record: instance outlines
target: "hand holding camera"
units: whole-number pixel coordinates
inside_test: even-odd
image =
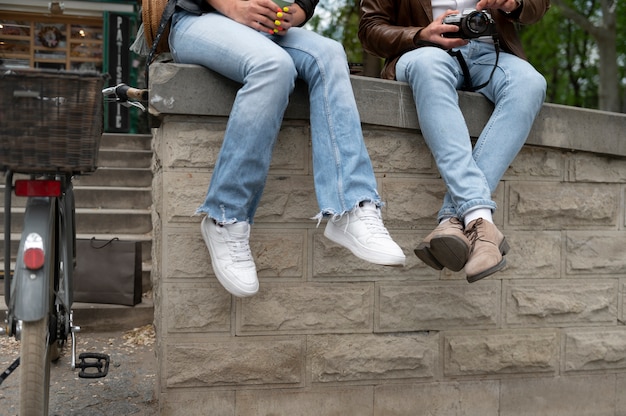
[[[446,32],[442,34],[443,37],[452,38],[472,39],[487,36],[493,36],[496,32],[496,28],[495,23],[488,11],[480,11],[473,9],[466,9],[460,14],[452,14],[445,16],[442,22],[444,24],[459,26],[459,30],[455,32]]]

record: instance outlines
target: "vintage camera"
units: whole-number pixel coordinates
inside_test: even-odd
[[[474,9],[466,9],[460,14],[448,15],[443,20],[443,24],[447,24],[454,25],[459,27],[459,31],[455,32],[449,32],[443,33],[443,36],[449,38],[454,38],[471,39],[486,36],[491,36],[496,33],[496,28],[495,23],[490,14],[485,11],[478,11]]]

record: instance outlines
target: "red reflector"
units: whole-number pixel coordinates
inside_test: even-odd
[[[41,268],[44,264],[45,258],[43,249],[38,248],[29,248],[24,251],[24,257],[23,255],[24,264],[28,269],[33,270],[37,270]]]
[[[61,195],[61,182],[54,180],[15,180],[15,194],[18,196],[30,197],[28,196],[39,197],[57,197]]]

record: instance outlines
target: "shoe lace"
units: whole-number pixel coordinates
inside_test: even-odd
[[[377,208],[371,209],[360,208],[358,211],[355,211],[355,215],[363,222],[372,235],[389,236],[388,230],[386,228],[383,223]],[[346,230],[349,223],[349,220],[346,224]]]
[[[471,227],[465,230],[466,236],[470,242],[471,252],[474,249],[476,241],[488,241],[483,239],[484,236],[479,233],[482,228],[483,222],[483,218],[479,218],[474,221]]]
[[[248,239],[245,235],[232,235],[231,233],[231,237],[235,237],[226,240],[231,258],[235,263],[239,263],[252,261],[252,257]]]

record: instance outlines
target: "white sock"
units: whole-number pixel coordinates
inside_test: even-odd
[[[479,218],[482,218],[488,222],[493,223],[493,219],[491,210],[487,208],[478,208],[471,211],[467,213],[463,219],[465,227],[467,227],[469,223]]]

